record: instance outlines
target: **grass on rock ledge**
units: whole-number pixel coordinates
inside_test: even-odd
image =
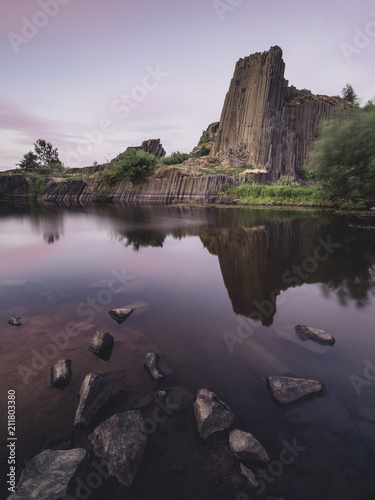
[[[278,205],[288,205],[303,204],[309,206],[326,206],[330,204],[329,200],[324,196],[320,188],[316,186],[301,186],[297,187],[268,185],[262,185],[247,183],[239,186],[234,186],[227,184],[221,187],[222,193],[233,198],[250,205],[263,204],[271,202]]]

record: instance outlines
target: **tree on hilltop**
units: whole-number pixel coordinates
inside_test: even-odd
[[[18,166],[25,171],[35,171],[39,166],[38,162],[37,161],[37,155],[35,154],[31,151],[28,152],[28,153],[23,156],[23,158],[17,166]]]
[[[18,166],[25,171],[36,171],[38,170],[43,173],[48,173],[48,170],[53,169],[62,169],[63,166],[59,158],[57,148],[53,148],[51,143],[41,139],[38,139],[34,144],[34,152],[31,151],[24,155]]]
[[[347,83],[345,87],[342,89],[341,94],[342,98],[353,105],[358,105],[358,97],[354,90],[353,86],[351,84]]]

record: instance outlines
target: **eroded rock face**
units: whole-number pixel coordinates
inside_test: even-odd
[[[71,376],[71,360],[59,360],[51,369],[51,385],[57,388],[62,389],[69,383]]]
[[[88,349],[95,354],[100,356],[107,352],[111,350],[113,346],[113,336],[108,333],[101,330],[97,330],[91,340]]]
[[[305,341],[307,340],[311,340],[319,344],[332,346],[335,342],[334,337],[319,329],[304,325],[296,325],[295,330],[297,335],[300,339]]]
[[[277,376],[267,376],[267,381],[272,397],[278,402],[284,405],[286,405],[307,396],[319,393],[323,388],[323,383],[317,380]]]
[[[151,352],[147,353],[144,361],[144,367],[146,368],[154,382],[158,382],[164,379],[165,377],[164,373],[159,369],[157,365],[158,363],[158,357],[155,353]]]
[[[270,460],[268,455],[265,449],[260,443],[251,433],[246,432],[237,429],[230,432],[229,441],[230,447],[233,452],[239,460],[250,461],[269,462]]]
[[[207,129],[203,132],[198,144],[198,146],[193,149],[191,153],[192,157],[199,157],[203,146],[210,150],[210,155],[213,156],[214,142],[218,132],[219,126],[219,122],[214,122],[209,125]]]
[[[193,406],[199,434],[205,440],[213,433],[227,429],[233,424],[234,419],[234,415],[227,405],[223,402],[212,392],[205,388],[198,390],[196,401],[195,401]]]
[[[120,308],[116,309],[113,309],[109,311],[110,316],[117,322],[120,324],[126,320],[134,310],[135,309],[129,308]]]
[[[347,104],[339,97],[320,96],[314,95],[309,90],[298,90],[292,86],[288,86],[288,81],[284,79],[285,65],[281,48],[275,45],[269,51],[253,54],[238,61],[226,97],[221,116],[218,134],[215,140],[215,154],[221,151],[230,152],[245,159],[248,165],[257,168],[265,168],[269,173],[254,177],[257,182],[276,180],[280,175],[295,175],[297,166],[306,165],[321,122],[331,117],[334,107]]]
[[[74,426],[89,426],[94,420],[98,413],[102,410],[104,406],[117,397],[125,396],[125,391],[119,387],[108,382],[98,375],[90,372],[85,378],[81,386],[79,394],[79,401],[75,416]]]
[[[71,449],[73,450],[44,451],[33,458],[27,463],[16,488],[16,492],[9,497],[9,499],[16,500],[65,500],[69,494],[73,495],[73,486],[75,486],[75,481],[83,467],[87,453],[85,449]]]
[[[128,487],[132,485],[133,481],[143,457],[146,445],[147,439],[140,410],[136,410],[115,414],[109,419],[100,424],[89,437],[92,444],[95,455],[104,460],[111,466],[111,474],[118,479],[118,481]]]

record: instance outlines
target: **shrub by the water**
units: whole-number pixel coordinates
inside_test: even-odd
[[[325,123],[322,127],[311,162],[310,167],[317,180],[320,181],[324,192],[330,199],[341,202],[365,200],[374,199],[375,187],[375,111],[364,111],[356,107],[350,111],[349,116],[340,113],[333,119]]]
[[[103,177],[106,183],[110,185],[113,185],[124,179],[129,180],[134,186],[145,181],[147,176],[154,170],[157,160],[155,156],[142,150],[134,148],[127,153],[123,153],[121,154],[109,164],[109,168],[104,172]]]

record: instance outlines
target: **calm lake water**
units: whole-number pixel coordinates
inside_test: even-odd
[[[78,390],[85,375],[93,371],[128,390],[127,408],[145,407],[156,388],[142,368],[145,354],[151,350],[159,354],[167,377],[157,388],[180,386],[193,393],[206,386],[230,407],[236,416],[235,427],[251,432],[264,446],[273,461],[281,458],[286,442],[301,447],[294,461],[268,471],[266,494],[292,500],[375,499],[375,284],[375,217],[343,215],[326,212],[243,208],[227,209],[180,207],[111,207],[67,208],[19,205],[0,205],[0,239],[1,273],[0,280],[1,426],[5,429],[7,390],[14,389],[17,395],[17,456],[19,473],[27,459],[68,439],[72,426]],[[200,441],[195,430],[185,443],[181,428],[170,448],[160,445],[158,458],[147,457],[138,474],[129,498],[204,499],[222,498],[211,485],[199,486],[192,456]],[[326,388],[321,395],[282,409],[271,400],[265,380],[268,375],[288,375],[322,380]],[[86,349],[97,327],[114,335],[114,348],[109,361],[99,359]],[[49,386],[50,367],[59,359],[71,359],[73,376],[69,385],[62,391]],[[299,339],[293,328],[301,323],[325,330],[336,338],[334,346],[328,347]],[[136,312],[119,326],[107,313],[110,309],[136,303]],[[8,325],[10,316],[21,316],[22,327]],[[106,498],[128,498],[114,489]],[[181,466],[183,473],[171,475],[169,466]],[[8,470],[2,453],[2,471]]]

